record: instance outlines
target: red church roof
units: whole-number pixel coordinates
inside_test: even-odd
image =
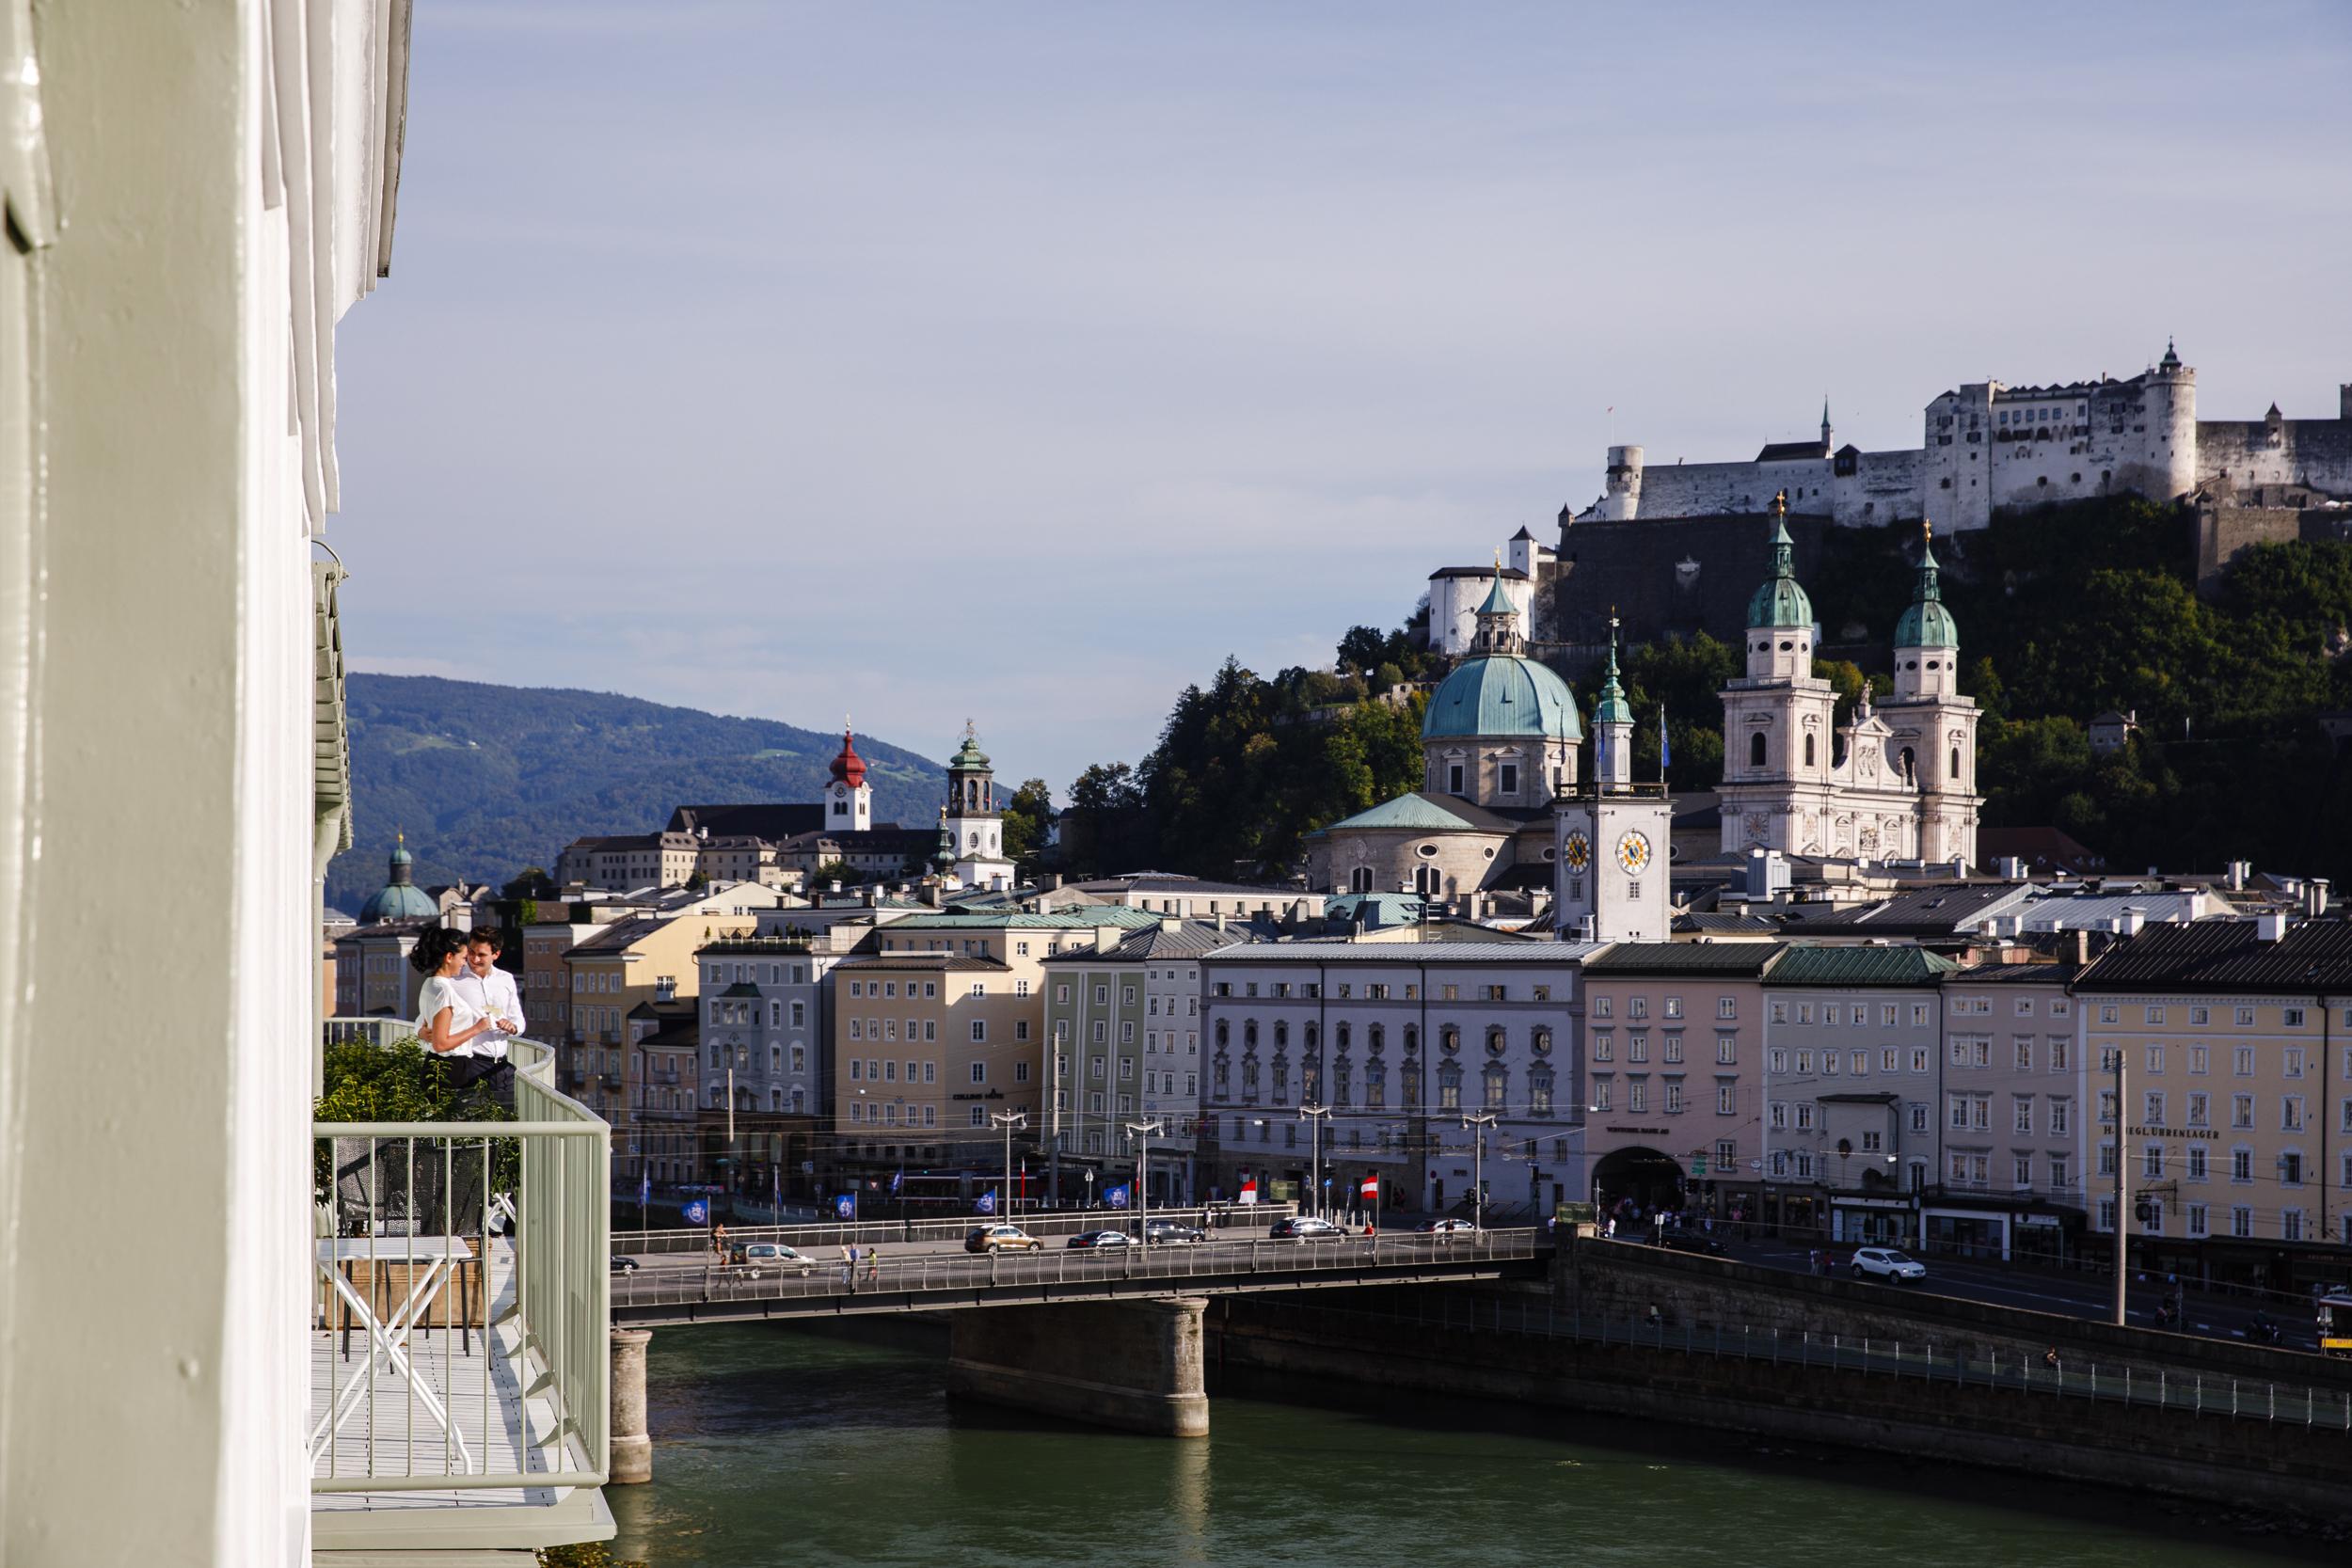
[[[831,765],[831,775],[835,781],[844,783],[854,789],[863,785],[866,768],[865,761],[856,753],[850,732],[845,728],[843,749]]]

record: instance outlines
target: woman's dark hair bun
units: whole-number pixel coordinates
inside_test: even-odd
[[[409,956],[410,964],[419,972],[429,976],[437,974],[449,957],[463,950],[465,940],[462,934],[447,927],[437,925],[425,927]]]

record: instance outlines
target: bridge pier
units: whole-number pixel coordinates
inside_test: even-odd
[[[1210,1430],[1201,1354],[1204,1297],[975,1308],[953,1313],[948,1390],[957,1396],[1141,1433],[1180,1437],[1205,1437]]]
[[[611,1375],[610,1484],[649,1483],[652,1470],[645,1398],[646,1348],[652,1336],[649,1329],[612,1328],[610,1332]]]

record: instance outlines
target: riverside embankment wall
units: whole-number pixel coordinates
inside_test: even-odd
[[[1486,1398],[1874,1450],[2340,1519],[2352,1515],[2352,1433],[2287,1420],[2244,1419],[1938,1380],[1662,1348],[1437,1323],[1336,1305],[1340,1297],[1388,1297],[1364,1307],[1410,1313],[1399,1291],[1320,1292],[1317,1298],[1229,1297],[1213,1302],[1205,1324],[1210,1372],[1256,1370],[1459,1397]],[[1547,1302],[1535,1292],[1486,1292],[1476,1300],[1541,1320]]]

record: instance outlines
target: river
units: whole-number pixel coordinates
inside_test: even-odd
[[[990,1568],[1066,1564],[1473,1568],[1716,1568],[1745,1564],[1842,1568],[1857,1562],[1960,1568],[2216,1568],[2326,1560],[2318,1544],[2246,1536],[2224,1525],[2201,1526],[2188,1505],[2013,1477],[1634,1423],[1470,1402],[1365,1396],[1347,1387],[1212,1387],[1212,1437],[1189,1444],[1095,1431],[946,1401],[939,1354],[766,1325],[658,1330],[650,1347],[648,1392],[656,1481],[606,1492],[620,1526],[614,1555],[660,1568],[768,1568],[768,1564]]]

